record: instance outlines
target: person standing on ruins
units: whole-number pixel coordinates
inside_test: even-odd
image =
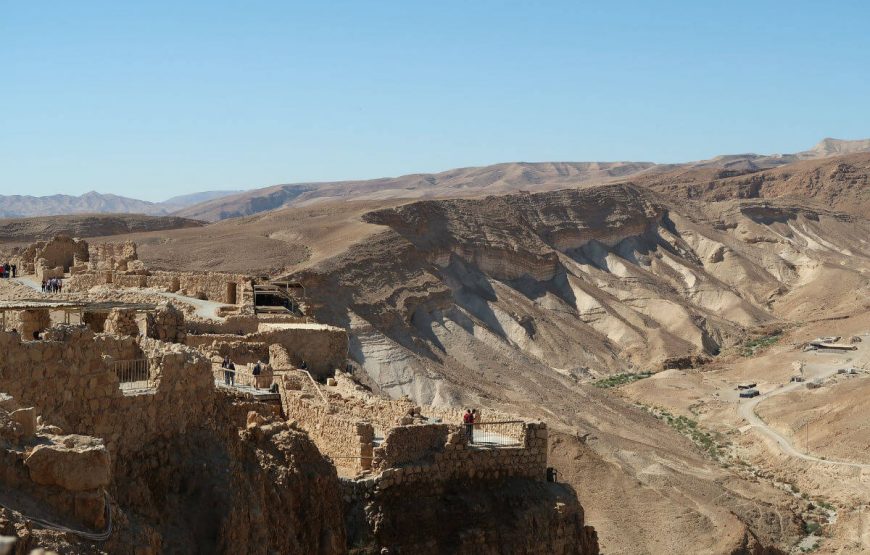
[[[463,415],[463,419],[465,430],[465,434],[467,439],[469,443],[473,443],[473,433],[474,417],[472,413],[471,409],[467,409],[465,414]]]
[[[229,356],[225,356],[221,365],[222,368],[224,369],[225,385],[229,386],[231,384],[231,380],[232,376],[230,370],[230,366],[231,362],[230,361]]]
[[[12,264],[11,266],[12,276],[14,278],[18,277],[17,276],[17,266],[16,264]]]
[[[254,366],[252,372],[255,389],[259,389],[260,380],[260,376],[262,372],[262,367],[259,359]]]

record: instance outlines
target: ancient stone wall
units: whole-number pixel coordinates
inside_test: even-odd
[[[135,271],[97,270],[71,275],[65,284],[69,291],[85,291],[97,285],[107,285],[118,288],[152,287],[200,299],[240,306],[253,304],[253,288],[249,277],[242,274],[227,274],[216,272],[177,272],[161,271],[149,272],[143,269],[136,269]]]
[[[354,476],[371,467],[372,448],[374,437],[374,428],[369,422],[337,414],[310,393],[287,388],[284,380],[277,379],[282,400],[282,407],[288,419],[295,421],[297,426],[307,432],[323,454],[332,459],[340,475]]]
[[[137,314],[135,310],[122,308],[113,308],[109,313],[104,323],[104,328],[106,333],[123,336],[139,336],[140,330],[137,320]]]
[[[47,260],[43,258],[38,258],[33,266],[36,279],[41,282],[55,278],[64,278],[64,266],[59,266],[51,267]]]
[[[156,309],[147,313],[145,323],[147,336],[162,341],[177,343],[184,343],[186,336],[184,314],[171,303],[161,303]]]
[[[89,268],[95,270],[112,270],[127,271],[129,263],[138,260],[136,243],[131,241],[124,242],[114,242],[94,244],[89,246]]]
[[[87,436],[55,434],[55,427],[38,425],[36,411],[33,407],[19,408],[9,396],[0,394],[3,402],[0,406],[0,474],[0,486],[5,492],[13,491],[41,501],[79,524],[92,529],[102,529],[105,525],[105,498],[101,489],[109,485],[110,462],[107,450],[101,440]]]
[[[231,315],[222,320],[187,319],[186,326],[188,333],[200,335],[205,334],[228,334],[243,335],[253,333],[258,331],[259,322],[256,315],[251,314],[249,315]]]
[[[87,261],[89,256],[88,249],[88,243],[83,240],[77,240],[63,235],[59,235],[44,243],[40,241],[33,250],[33,263],[43,258],[46,262],[46,266],[50,268],[61,267],[64,272],[68,272],[70,268],[78,262],[83,261]]]
[[[45,340],[25,342],[16,334],[0,333],[0,389],[11,394],[23,405],[34,406],[39,414],[65,431],[104,438],[117,476],[123,478],[131,456],[151,441],[182,435],[188,427],[207,422],[214,405],[214,385],[210,363],[194,351],[179,345],[171,345],[141,337],[139,346],[143,357],[148,359],[154,387],[135,395],[126,395],[120,390],[118,377],[102,358],[110,353],[128,357],[132,352],[130,339],[96,336],[86,328],[59,325],[45,332]]]
[[[222,357],[228,355],[235,362],[249,363],[259,360],[269,361],[269,347],[274,344],[283,347],[286,353],[280,362],[287,368],[288,361],[297,369],[304,360],[313,376],[322,379],[332,377],[336,369],[343,369],[346,363],[348,334],[343,329],[322,325],[302,324],[297,326],[260,331],[242,336],[229,334],[186,335],[185,343],[189,346],[195,347],[208,356],[218,354]]]
[[[39,309],[27,309],[19,311],[15,314],[13,319],[14,323],[13,326],[24,340],[33,340],[35,333],[40,333],[51,326],[51,321],[49,309],[37,308]]]
[[[248,341],[241,337],[233,335],[188,335],[185,339],[185,344],[195,348],[211,359],[219,356],[222,360],[226,355],[236,364],[246,364],[260,361],[269,362],[269,346],[266,342]]]
[[[380,472],[379,487],[385,489],[397,484],[412,482],[440,482],[457,479],[518,477],[544,481],[547,463],[547,429],[545,423],[525,423],[525,438],[519,447],[503,447],[483,448],[469,444],[463,431],[457,426],[453,426],[440,448],[434,447],[435,437],[443,433],[440,425],[420,425],[394,428],[388,432],[382,445],[374,449],[373,470]],[[414,461],[402,453],[415,453],[420,457]]]
[[[258,332],[245,336],[252,341],[281,345],[286,349],[290,356],[292,363],[299,367],[304,360],[307,364],[309,372],[317,378],[322,379],[332,377],[336,369],[344,369],[347,361],[348,339],[346,331],[340,328],[323,325],[302,324],[289,327]]]

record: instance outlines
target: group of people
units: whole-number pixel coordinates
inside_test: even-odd
[[[0,278],[13,278],[17,277],[17,265],[13,264],[7,262],[0,265]]]
[[[226,386],[235,386],[235,382],[236,368],[229,356],[225,356],[222,362],[221,366],[224,370],[224,378]],[[261,361],[257,361],[252,368],[251,373],[254,388],[258,390],[261,389],[261,381],[264,369],[264,365]]]
[[[469,443],[474,443],[474,423],[478,420],[479,416],[479,412],[475,409],[467,409],[463,416],[463,421],[465,432],[467,438]]]
[[[52,278],[42,281],[42,293],[61,293],[63,286],[62,279],[58,278]]]

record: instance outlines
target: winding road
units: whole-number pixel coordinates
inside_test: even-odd
[[[813,462],[831,465],[870,470],[870,464],[846,462],[819,458],[799,451],[783,436],[771,427],[755,413],[755,409],[759,403],[769,398],[787,393],[806,386],[805,383],[794,382],[780,387],[766,394],[751,399],[739,405],[738,412],[753,428],[777,443],[781,451],[790,456]],[[813,377],[813,379],[825,379],[837,373],[837,368],[831,368]]]

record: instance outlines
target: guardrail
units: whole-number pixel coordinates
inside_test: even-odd
[[[252,369],[254,365],[253,363],[235,365],[235,370],[229,370],[222,367],[213,365],[212,371],[216,383],[231,387],[247,386],[262,389],[267,389],[271,384],[273,379],[271,373],[262,372],[258,377],[254,375]]]
[[[482,422],[475,423],[471,425],[463,424],[463,428],[469,440],[469,444],[479,447],[515,447],[523,445],[525,437],[525,422],[520,420],[514,421],[504,421]]]
[[[122,391],[128,391],[155,388],[155,383],[150,374],[150,365],[148,359],[135,359],[133,360],[127,360],[115,361],[111,363],[111,369],[117,376],[119,380],[119,386]]]

